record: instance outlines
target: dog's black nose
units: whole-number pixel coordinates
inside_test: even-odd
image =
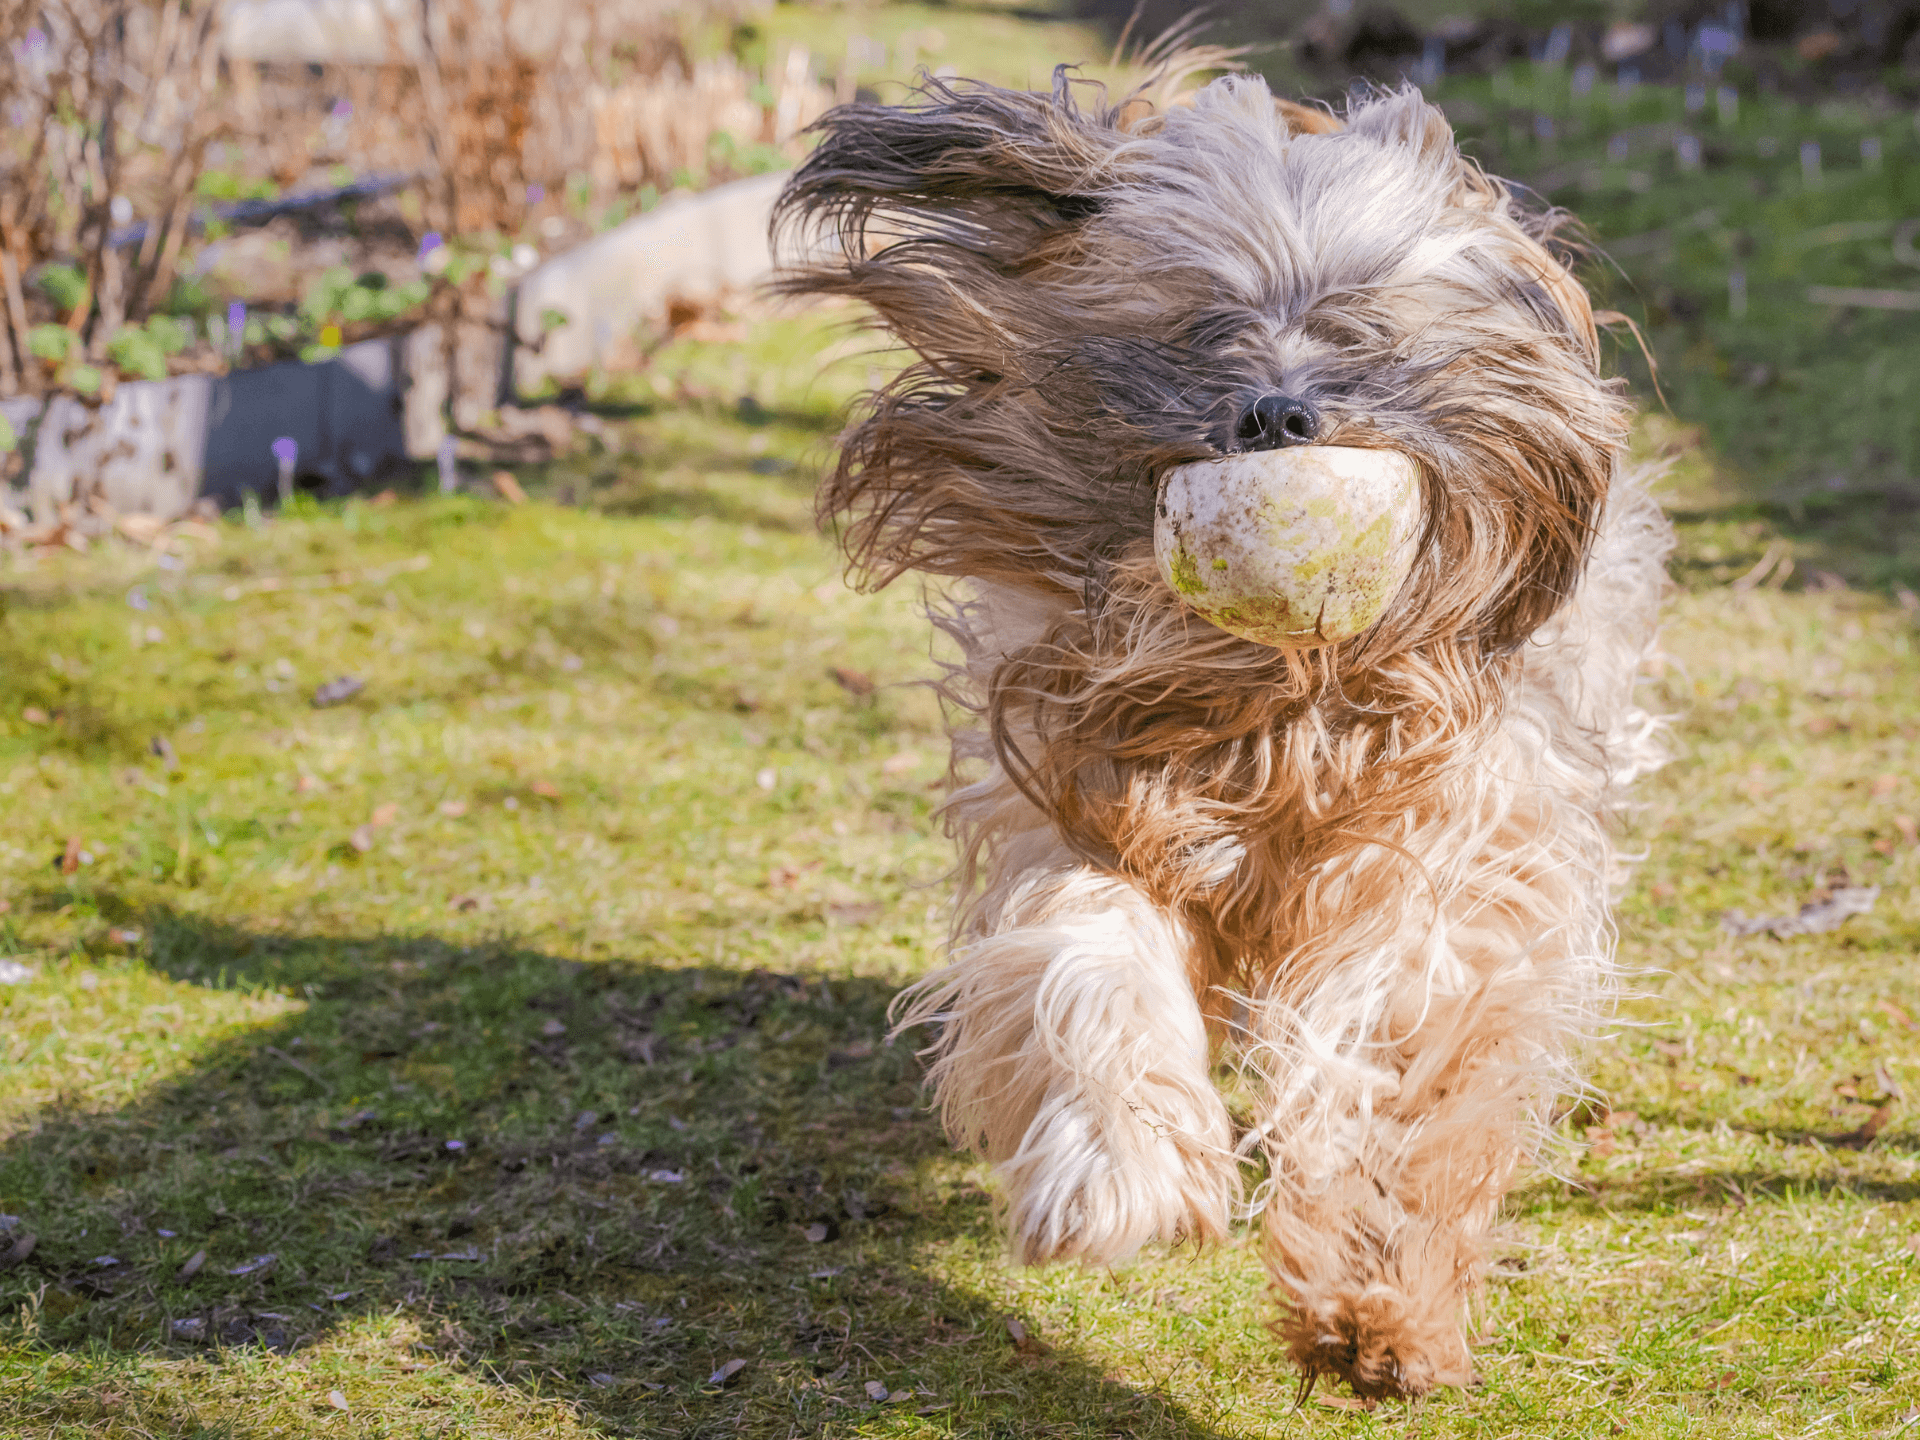
[[[1313,443],[1321,430],[1321,416],[1311,404],[1280,393],[1268,393],[1257,398],[1243,412],[1237,424],[1235,434],[1242,450],[1259,451]]]

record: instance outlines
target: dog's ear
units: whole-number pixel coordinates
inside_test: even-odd
[[[1350,132],[1410,149],[1422,163],[1452,171],[1451,205],[1495,220],[1495,229],[1504,233],[1510,270],[1530,281],[1539,308],[1557,319],[1597,363],[1598,339],[1586,290],[1572,273],[1554,234],[1566,218],[1563,212],[1523,213],[1507,185],[1487,175],[1477,163],[1459,153],[1450,123],[1442,112],[1410,88],[1360,108],[1349,123]]]
[[[934,241],[1008,259],[1029,251],[1036,232],[1072,223],[1092,212],[1099,170],[1124,135],[1103,102],[1083,110],[1071,79],[1059,73],[1051,95],[929,80],[914,104],[899,106],[859,103],[836,107],[814,126],[822,141],[795,173],[774,213],[775,236],[836,244],[849,264],[866,260],[878,245]]]
[[[1415,158],[1431,165],[1459,164],[1453,131],[1443,112],[1425,100],[1417,89],[1407,88],[1356,103],[1345,124],[1346,133],[1390,147],[1404,147],[1412,151]]]
[[[815,127],[821,142],[791,179],[774,212],[775,249],[786,261],[774,285],[784,294],[842,294],[868,303],[891,332],[924,357],[977,374],[1004,373],[1032,343],[1028,277],[1072,251],[1071,234],[1100,207],[1099,190],[1109,156],[1128,138],[1099,88],[1076,83],[1061,71],[1050,95],[930,80],[910,105],[852,104],[831,110]]]

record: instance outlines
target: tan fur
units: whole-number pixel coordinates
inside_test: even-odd
[[[1440,114],[1408,93],[1359,104],[1341,124],[1232,76],[1179,103],[1083,107],[1065,79],[1050,97],[935,85],[919,109],[839,111],[789,193],[788,214],[839,239],[842,257],[795,270],[788,288],[859,295],[922,359],[872,401],[822,498],[871,583],[915,567],[959,582],[936,620],[961,648],[945,690],[958,709],[948,822],[962,849],[963,900],[949,964],[901,997],[900,1024],[933,1026],[931,1078],[953,1137],[994,1161],[1016,1256],[1112,1262],[1151,1242],[1222,1235],[1240,1189],[1239,1160],[1265,1162],[1257,1192],[1282,1341],[1306,1374],[1334,1373],[1365,1395],[1414,1394],[1470,1376],[1463,1326],[1502,1195],[1543,1148],[1555,1101],[1580,1089],[1577,1054],[1612,995],[1610,889],[1619,868],[1606,827],[1627,782],[1659,761],[1656,724],[1632,703],[1635,668],[1651,639],[1667,531],[1639,476],[1619,468],[1627,415],[1616,383],[1604,379],[1587,296],[1551,248],[1555,217],[1522,213],[1504,186],[1459,157]],[[1281,385],[1317,397],[1326,443],[1394,448],[1420,464],[1426,522],[1414,571],[1379,624],[1357,639],[1305,651],[1268,650],[1207,626],[1160,579],[1150,552],[1154,482],[1171,466],[1221,454],[1244,396]],[[1261,1102],[1238,1136],[1208,1078],[1215,1062],[1239,1066]]]

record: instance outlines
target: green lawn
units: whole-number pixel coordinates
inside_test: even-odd
[[[166,556],[124,547],[0,557],[0,952],[0,1187],[0,1434],[30,1436],[847,1436],[1920,1435],[1920,1134],[1906,1097],[1920,1082],[1920,764],[1916,616],[1881,589],[1801,589],[1816,566],[1880,587],[1911,577],[1912,517],[1879,501],[1813,505],[1793,438],[1750,435],[1761,409],[1698,351],[1744,333],[1706,310],[1651,326],[1672,415],[1651,400],[1642,445],[1672,452],[1680,582],[1650,700],[1674,716],[1675,762],[1641,788],[1621,933],[1637,991],[1595,1064],[1613,1111],[1567,1116],[1564,1170],[1520,1188],[1485,1305],[1479,1387],[1365,1414],[1322,1392],[1303,1408],[1264,1328],[1263,1274],[1249,1244],[1150,1256],[1124,1271],[1012,1270],[1001,1261],[983,1167],[950,1153],[923,1105],[910,1046],[884,1043],[887,1000],[935,956],[950,853],[931,816],[944,763],[916,595],[852,596],[809,508],[837,409],[877,366],[835,311],[755,322],[745,346],[677,344],[604,399],[606,430],[525,481],[530,506],[466,497],[351,502],[177,536]],[[1722,913],[1784,914],[1838,883],[1879,885],[1876,907],[1825,935],[1733,938]],[[1793,382],[1841,396],[1847,357],[1911,343],[1886,314],[1806,332],[1828,358]],[[1592,193],[1603,239],[1705,202],[1650,161],[1648,188]],[[1754,259],[1750,314],[1763,357],[1806,328]],[[1690,238],[1635,262],[1642,291],[1709,275]],[[1909,418],[1861,398],[1853,422],[1892,436]],[[342,675],[366,688],[324,709],[312,693]],[[1833,269],[1808,283],[1893,283],[1878,271]],[[1767,553],[1801,562],[1737,586]],[[1816,196],[1804,223],[1840,223]]]
[[[1259,1435],[1404,1426],[1402,1412],[1301,1411],[1261,1327],[1263,1276],[1247,1245],[1152,1257],[1123,1272],[1015,1271],[1001,1264],[982,1168],[950,1154],[921,1104],[908,1047],[883,1043],[887,999],[934,954],[948,853],[929,816],[942,766],[924,630],[911,593],[855,598],[810,523],[807,490],[860,355],[814,375],[832,315],[763,324],[744,351],[682,345],[658,363],[680,403],[639,410],[529,485],[592,505],[430,499],[334,507],[175,542],[179,569],[127,549],[9,561],[0,638],[0,948],[33,974],[0,990],[0,1207],[37,1246],[0,1281],[0,1431],[36,1435]],[[1640,994],[1598,1068],[1617,1114],[1594,1150],[1522,1189],[1487,1308],[1482,1387],[1427,1403],[1421,1429],[1473,1435],[1892,1433],[1916,1407],[1916,1131],[1899,1096],[1914,1084],[1915,948],[1920,677],[1912,616],[1884,600],[1708,582],[1706,523],[1688,524],[1658,703],[1676,713],[1677,761],[1645,787],[1622,930]],[[1826,936],[1732,939],[1720,912],[1785,913],[1841,876],[1882,886],[1876,909]],[[342,674],[367,682],[348,703],[316,710],[312,690]],[[1870,1145],[1845,1141],[1891,1102]]]
[[[1792,540],[1805,566],[1829,569],[1857,585],[1920,588],[1920,258],[1901,223],[1920,218],[1920,118],[1910,107],[1832,100],[1815,105],[1743,90],[1724,108],[1715,91],[1644,85],[1624,93],[1603,77],[1581,95],[1566,68],[1516,65],[1491,78],[1445,82],[1435,93],[1470,151],[1493,172],[1517,178],[1576,215],[1602,257],[1594,276],[1604,300],[1636,321],[1658,365],[1657,385],[1633,334],[1616,329],[1616,359],[1651,407],[1666,407],[1702,439],[1716,474],[1690,496],[1691,518],[1738,524],[1762,520]],[[1830,303],[1852,291],[1911,308]]]

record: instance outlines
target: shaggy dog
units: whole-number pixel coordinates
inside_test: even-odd
[[[871,399],[822,494],[858,576],[877,587],[912,569],[951,582],[934,617],[961,649],[945,688],[958,707],[947,818],[964,858],[950,962],[903,997],[902,1025],[936,1022],[930,1075],[951,1136],[993,1162],[1018,1258],[1111,1263],[1150,1243],[1223,1238],[1239,1212],[1261,1216],[1282,1341],[1307,1379],[1330,1372],[1365,1396],[1415,1395],[1472,1377],[1465,1332],[1501,1196],[1542,1149],[1612,985],[1610,817],[1628,780],[1659,761],[1654,724],[1632,701],[1664,579],[1665,521],[1620,458],[1630,418],[1620,382],[1603,378],[1593,312],[1556,248],[1557,215],[1531,213],[1458,151],[1442,114],[1411,90],[1356,99],[1343,119],[1273,99],[1261,80],[1233,74],[1171,104],[1119,101],[1060,73],[1050,94],[930,81],[909,106],[847,105],[829,113],[775,220],[793,255],[786,291],[856,297],[918,358]],[[1156,505],[1173,470],[1302,444],[1393,452],[1411,462],[1418,518],[1400,584],[1375,624],[1349,637],[1262,645],[1208,622],[1168,582],[1155,556]]]

